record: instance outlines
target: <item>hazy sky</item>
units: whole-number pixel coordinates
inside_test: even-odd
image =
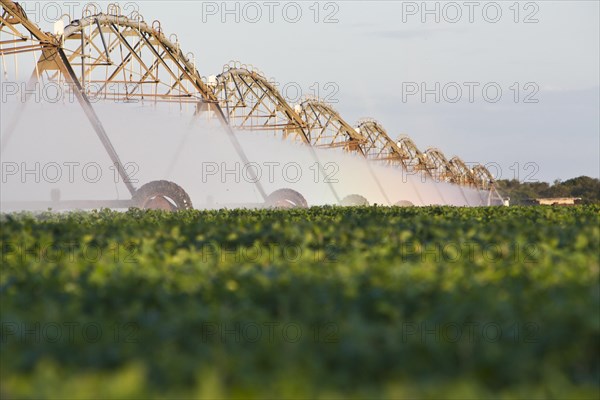
[[[177,34],[183,50],[195,53],[197,67],[202,75],[218,74],[230,59],[255,65],[289,90],[284,95],[294,101],[298,87],[305,94],[318,94],[331,100],[344,118],[353,125],[360,117],[373,117],[381,122],[392,137],[408,133],[420,148],[439,147],[448,157],[458,155],[468,162],[492,163],[490,167],[499,177],[549,181],[583,175],[600,177],[599,70],[599,1],[581,1],[495,2],[427,2],[428,15],[423,13],[423,2],[380,1],[278,2],[121,1],[126,10],[138,9],[148,22],[160,18],[164,32]],[[29,15],[51,13],[42,6],[25,5]],[[41,26],[51,31],[47,18],[38,17]],[[56,2],[67,10],[65,2]]]

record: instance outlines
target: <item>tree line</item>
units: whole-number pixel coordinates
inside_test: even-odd
[[[600,179],[593,178],[586,176],[581,176],[564,181],[557,180],[550,184],[546,182],[521,182],[515,179],[509,180],[500,180],[496,182],[496,187],[504,197],[510,197],[510,201],[511,205],[526,205],[533,204],[533,199],[542,198],[575,197],[581,198],[580,204],[600,204]]]

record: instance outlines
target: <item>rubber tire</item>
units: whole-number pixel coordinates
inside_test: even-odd
[[[266,200],[265,205],[270,208],[279,208],[283,209],[298,208],[308,208],[308,204],[305,198],[298,192],[294,190],[285,188],[277,190],[269,195]]]
[[[369,206],[369,203],[367,199],[363,196],[356,194],[352,194],[345,197],[340,201],[340,205],[343,206]]]
[[[397,202],[396,201],[395,206],[402,207],[412,207],[415,205],[411,202],[406,200],[401,200]]]
[[[171,204],[172,211],[184,210],[191,209],[193,206],[189,196],[182,187],[172,182],[161,180],[147,183],[135,191],[132,199],[135,207],[142,209],[151,209],[146,206],[149,201],[158,196],[165,197],[171,200],[175,205]]]

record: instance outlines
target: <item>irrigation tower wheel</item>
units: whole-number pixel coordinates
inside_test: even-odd
[[[178,185],[172,182],[162,180],[160,181],[153,181],[146,184],[141,187],[134,193],[133,198],[134,205],[142,209],[157,209],[171,211],[185,210],[192,208],[192,203],[188,194]]]
[[[369,204],[368,200],[363,196],[356,194],[352,194],[345,197],[340,201],[340,205],[343,206],[368,206]]]
[[[308,208],[308,204],[305,198],[298,192],[294,190],[285,188],[277,190],[268,196],[265,203],[267,207],[272,208],[290,209],[293,208]]]

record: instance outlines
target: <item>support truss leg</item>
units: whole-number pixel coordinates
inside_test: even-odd
[[[73,91],[95,131],[117,170],[121,178],[132,196],[136,190],[129,178],[116,151],[113,146],[100,120],[92,106],[73,70],[63,49],[56,49],[60,59],[59,68],[60,68],[72,87]]]

